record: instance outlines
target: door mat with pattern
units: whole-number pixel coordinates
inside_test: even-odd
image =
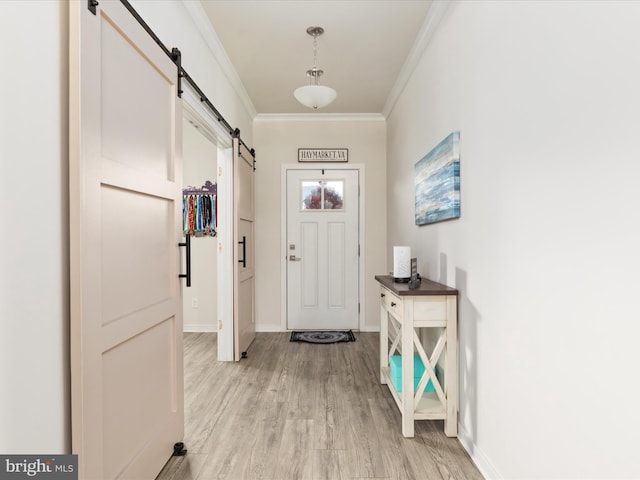
[[[352,331],[293,331],[290,340],[292,342],[302,342],[322,344],[328,344],[340,342],[348,342],[357,341]]]

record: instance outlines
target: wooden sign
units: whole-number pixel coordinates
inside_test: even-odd
[[[298,162],[348,162],[348,149],[344,148],[336,149],[314,148],[316,149],[298,148]]]

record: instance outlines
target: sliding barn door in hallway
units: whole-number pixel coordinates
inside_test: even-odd
[[[254,193],[254,170],[253,155],[237,138],[233,139],[234,186],[234,235],[236,248],[234,258],[234,358],[237,362],[243,356],[254,339],[256,331],[255,326],[254,296],[255,292],[255,268]]]
[[[178,275],[181,208],[181,106],[176,89],[177,68],[120,2],[100,1],[95,14],[89,11],[86,2],[70,2],[70,197],[72,449],[79,457],[79,479],[153,479],[171,455],[174,443],[182,440],[184,423],[181,287]]]

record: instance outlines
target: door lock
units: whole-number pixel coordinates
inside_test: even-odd
[[[290,255],[289,258],[290,261],[299,261],[302,259],[298,257],[297,257],[294,255]]]

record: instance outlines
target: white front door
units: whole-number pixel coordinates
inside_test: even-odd
[[[234,236],[235,240],[234,299],[234,360],[238,361],[245,356],[249,346],[255,338],[255,330],[254,297],[255,292],[254,229],[254,179],[253,154],[235,137],[233,143],[234,156],[233,160],[234,178]]]
[[[72,452],[78,454],[80,479],[154,479],[172,453],[174,444],[182,440],[184,420],[181,280],[178,276],[180,263],[182,110],[177,94],[177,68],[120,2],[100,1],[95,15],[88,10],[86,2],[70,2],[70,256]]]
[[[359,297],[358,274],[359,252],[358,238],[359,208],[359,182],[357,170],[339,170],[320,169],[316,170],[287,170],[287,237],[286,241],[287,265],[287,327],[291,330],[323,330],[356,329],[359,324]]]

